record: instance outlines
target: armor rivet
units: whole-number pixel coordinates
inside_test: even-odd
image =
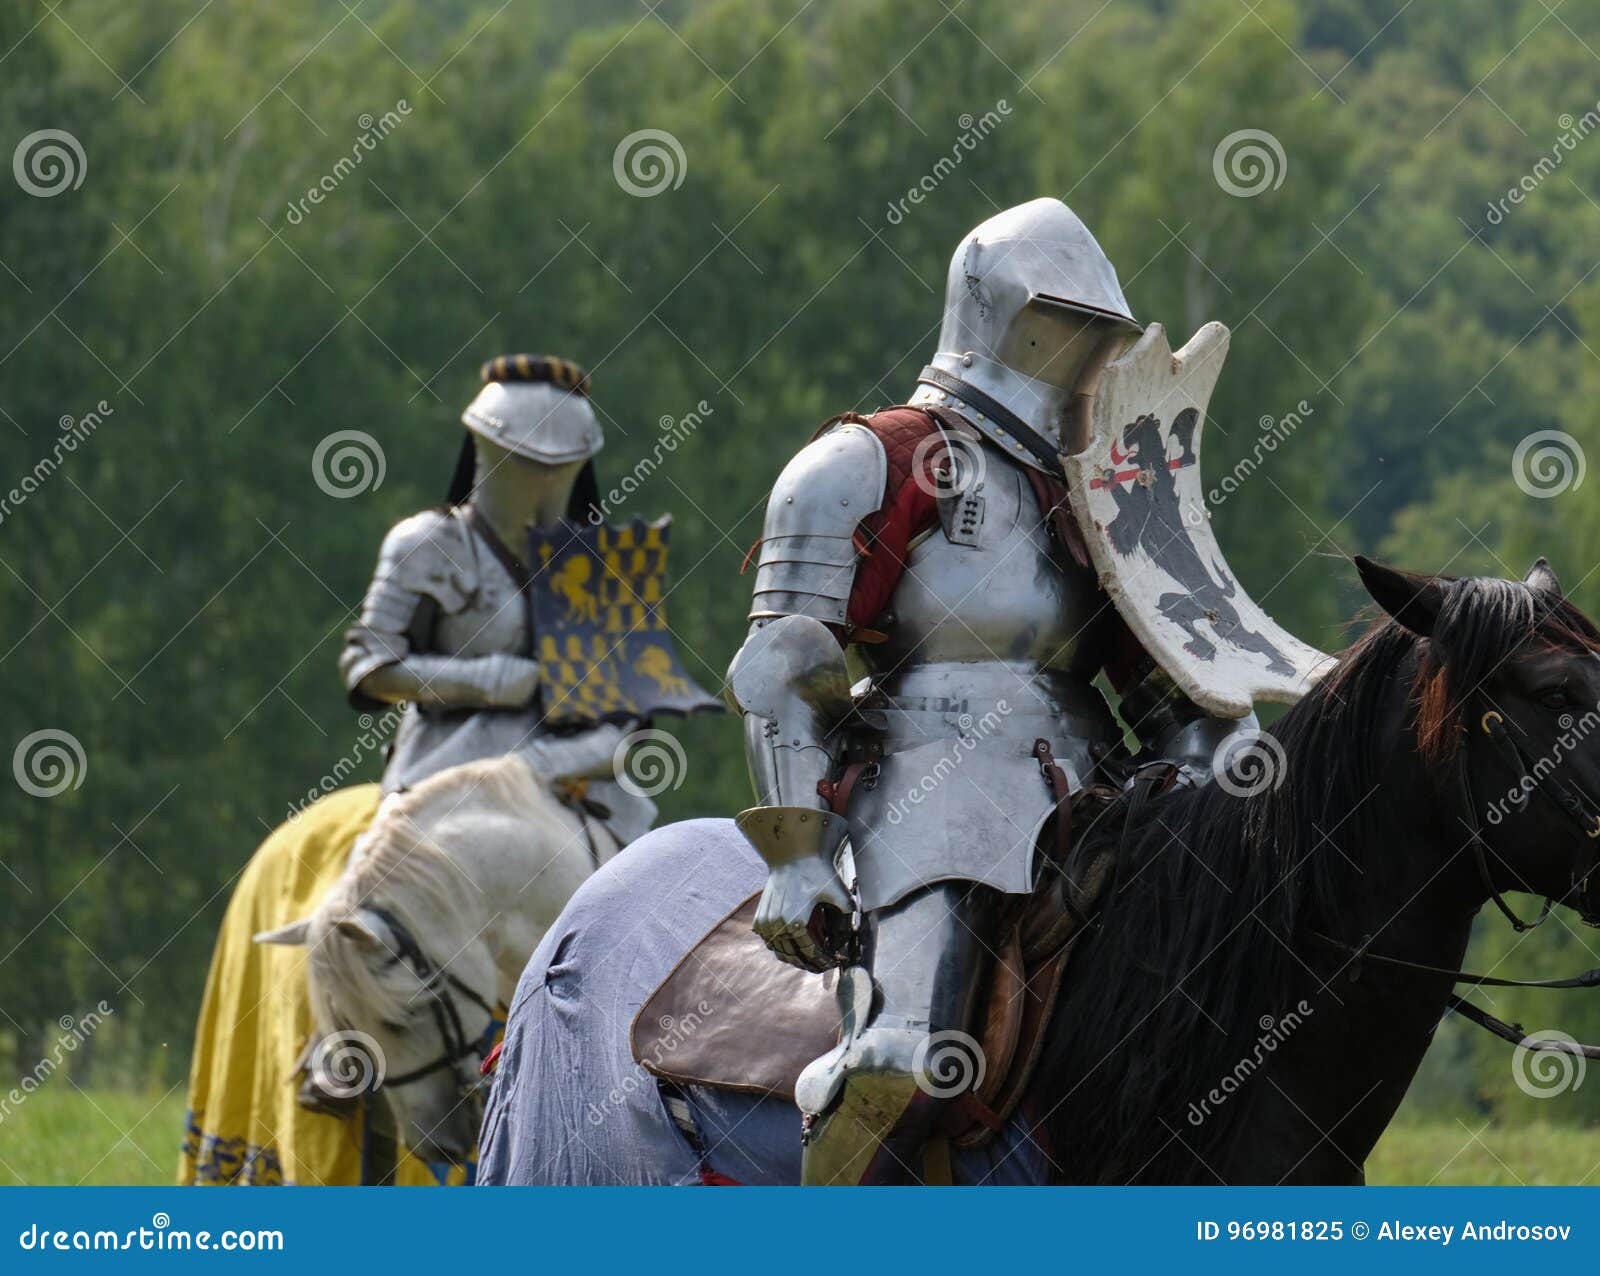
[[[973,355],[969,352],[963,354],[961,361],[963,367],[970,367],[973,362]]]
[[[785,498],[785,504],[792,504],[794,498],[791,496]]]
[[[848,507],[849,503],[847,499],[842,499],[840,503],[842,507]]]

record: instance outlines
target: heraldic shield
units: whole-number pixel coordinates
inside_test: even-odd
[[[1106,366],[1097,388],[1088,443],[1064,461],[1073,510],[1083,530],[1102,587],[1151,656],[1195,704],[1217,716],[1238,717],[1250,711],[1255,700],[1295,703],[1332,664],[1332,659],[1289,634],[1243,591],[1220,551],[1205,502],[1199,462],[1205,412],[1229,347],[1229,329],[1212,321],[1174,355],[1162,326],[1153,323],[1128,352]]]
[[[638,519],[620,526],[567,523],[530,532],[532,618],[545,721],[555,726],[720,710],[721,704],[696,684],[679,663],[664,611],[670,515],[650,524]]]

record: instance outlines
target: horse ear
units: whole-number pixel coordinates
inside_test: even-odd
[[[1524,583],[1537,591],[1546,593],[1558,599],[1564,597],[1561,582],[1545,557],[1541,555],[1532,565],[1524,578]]]
[[[306,943],[310,924],[309,919],[300,919],[277,929],[258,933],[253,936],[253,943],[272,945],[299,946]]]
[[[354,913],[338,921],[334,928],[343,935],[369,947],[393,949],[395,945],[388,927],[375,913],[368,909],[359,909]]]
[[[1357,554],[1354,560],[1364,587],[1381,608],[1404,628],[1421,637],[1431,637],[1444,599],[1443,587],[1437,579],[1384,566]]]

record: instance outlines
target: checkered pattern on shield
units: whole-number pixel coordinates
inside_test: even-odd
[[[535,652],[541,673],[541,695],[546,721],[554,725],[579,724],[718,709],[720,704],[693,681],[678,660],[664,612],[670,516],[650,523],[638,519],[622,525],[567,524],[530,531],[529,556]]]

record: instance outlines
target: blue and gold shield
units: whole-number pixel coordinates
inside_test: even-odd
[[[623,525],[566,524],[530,532],[529,559],[535,654],[541,670],[541,697],[546,722],[555,725],[573,725],[720,709],[720,704],[693,681],[678,660],[664,610],[670,520],[670,515],[650,524],[638,519]]]

